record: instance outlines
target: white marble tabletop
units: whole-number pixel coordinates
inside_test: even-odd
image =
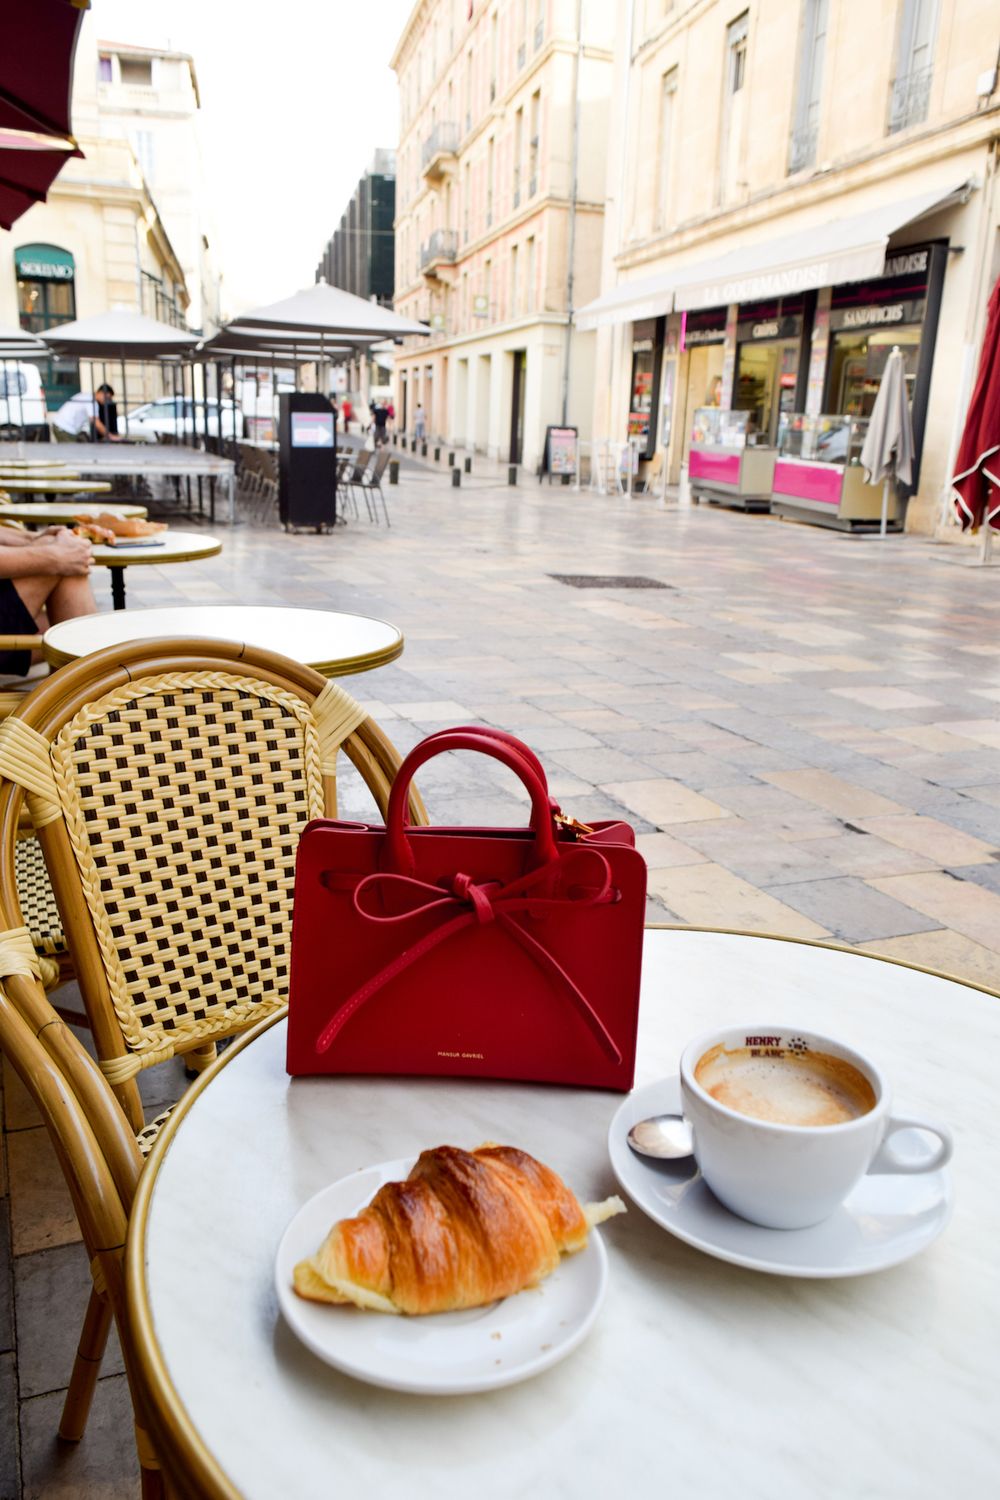
[[[296,1210],[321,1187],[356,1169],[445,1142],[473,1147],[488,1138],[517,1144],[555,1167],[583,1200],[615,1192],[605,1138],[620,1095],[541,1087],[453,1081],[289,1080],[284,1071],[284,1023],[273,1026],[231,1057],[168,1134],[165,1154],[142,1188],[129,1248],[132,1296],[146,1283],[154,1345],[182,1406],[231,1488],[251,1500],[308,1500],[325,1493],[430,1495],[442,1500],[538,1497],[693,1495],[702,1500],[786,1500],[986,1495],[997,1483],[999,1144],[996,1115],[1000,999],[942,978],[863,956],[785,941],[690,931],[649,930],[646,941],[637,1085],[674,1073],[685,1040],[731,1020],[766,1025],[780,1017],[845,1038],[887,1063],[898,1107],[949,1120],[955,1132],[956,1211],[948,1230],[920,1256],[894,1269],[852,1280],[812,1281],[759,1274],[712,1259],[661,1231],[635,1207],[602,1229],[610,1258],[609,1294],[593,1331],[564,1362],[532,1380],[488,1395],[442,1398],[404,1396],[363,1385],[328,1368],[300,1346],[279,1316],[271,1272],[277,1243]]]
[[[276,651],[332,677],[366,671],[395,659],[403,650],[403,634],[393,625],[370,617],[331,610],[264,606],[216,605],[130,609],[78,617],[49,628],[42,643],[47,660],[55,667],[105,647],[159,636],[219,638]]]

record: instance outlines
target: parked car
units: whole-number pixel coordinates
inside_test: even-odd
[[[26,362],[0,361],[0,439],[45,439],[49,434],[47,411],[40,372],[35,366]]]
[[[161,436],[182,438],[194,434],[201,437],[207,431],[209,436],[216,437],[219,432],[219,406],[216,400],[192,402],[191,398],[167,397],[143,405],[130,411],[125,419],[119,417],[119,432],[133,440],[157,442]],[[231,401],[223,401],[221,413],[223,438],[231,439],[235,436],[242,436],[242,418]]]

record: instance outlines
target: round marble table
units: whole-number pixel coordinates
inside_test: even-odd
[[[427,1495],[443,1500],[506,1500],[515,1495],[695,1495],[700,1500],[899,1495],[914,1500],[989,1493],[996,1482],[996,1424],[1000,1147],[995,1120],[1000,998],[923,971],[830,947],[741,935],[665,929],[647,931],[637,1085],[673,1074],[687,1038],[730,1021],[797,1024],[842,1036],[885,1061],[899,1106],[949,1120],[955,1132],[956,1213],[941,1238],[905,1265],[853,1280],[805,1280],[760,1274],[710,1258],[659,1229],[634,1206],[601,1229],[611,1259],[608,1298],[590,1335],[566,1360],[533,1379],[480,1397],[408,1397],[356,1382],[319,1362],[285,1327],[277,1307],[272,1264],[284,1228],[309,1196],[348,1173],[443,1142],[472,1147],[487,1139],[516,1143],[557,1168],[582,1199],[615,1192],[605,1138],[620,1095],[479,1081],[287,1078],[281,1020],[233,1046],[177,1107],[142,1176],[127,1249],[130,1305],[160,1448],[182,1492],[260,1500],[308,1500],[325,1493]]]
[[[10,519],[33,525],[72,524],[77,518],[85,516],[95,520],[102,514],[111,514],[121,518],[137,517],[145,518],[148,510],[142,505],[118,502],[105,504],[68,499],[64,501],[3,504],[0,508],[0,521]]]
[[[0,489],[12,494],[24,494],[39,493],[60,495],[77,494],[94,494],[111,493],[112,486],[110,482],[90,479],[66,478],[60,475],[47,476],[43,474],[29,477],[5,478],[0,483]]]
[[[42,645],[49,664],[57,667],[104,647],[155,637],[203,637],[229,640],[276,651],[332,677],[367,671],[396,659],[403,650],[403,636],[395,626],[377,619],[329,610],[259,606],[185,606],[134,610],[80,617],[49,628]]]
[[[206,533],[171,530],[160,534],[155,545],[148,545],[145,538],[138,544],[131,544],[124,539],[114,546],[95,544],[93,548],[93,563],[111,568],[113,608],[118,611],[125,608],[125,592],[124,571],[128,566],[149,565],[166,565],[201,559],[216,555],[223,549],[221,540]]]

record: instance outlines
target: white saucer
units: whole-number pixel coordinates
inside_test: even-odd
[[[813,1278],[834,1278],[860,1275],[892,1267],[924,1250],[947,1226],[953,1207],[953,1191],[948,1168],[917,1175],[875,1175],[864,1177],[833,1216],[819,1225],[804,1230],[772,1230],[749,1223],[728,1211],[711,1193],[692,1159],[660,1163],[638,1156],[627,1143],[628,1130],[640,1120],[661,1113],[680,1113],[680,1084],[676,1076],[635,1090],[621,1105],[610,1124],[608,1143],[612,1166],[620,1186],[651,1219],[676,1237],[716,1258],[769,1274]],[[922,1140],[916,1131],[896,1135],[896,1148],[905,1151],[907,1139]]]
[[[292,1272],[297,1261],[315,1254],[336,1220],[358,1214],[384,1182],[405,1180],[414,1162],[410,1159],[387,1162],[349,1175],[319,1192],[299,1210],[284,1234],[276,1256],[275,1275],[280,1309],[293,1332],[323,1361],[358,1379],[393,1390],[434,1395],[475,1393],[513,1384],[543,1371],[569,1354],[586,1336],[603,1302],[607,1278],[607,1254],[597,1230],[591,1230],[586,1250],[562,1259],[560,1266],[537,1287],[484,1308],[418,1317],[397,1316],[305,1301],[292,1290]]]

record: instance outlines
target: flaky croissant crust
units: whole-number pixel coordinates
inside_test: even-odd
[[[386,1183],[358,1216],[335,1223],[316,1256],[295,1266],[293,1286],[299,1295],[312,1300],[353,1304],[370,1310],[424,1314],[481,1306],[537,1284],[555,1268],[562,1253],[572,1253],[586,1246],[590,1225],[625,1208],[617,1198],[585,1211],[558,1175],[519,1148],[489,1144],[471,1152],[447,1145],[423,1152],[405,1182]]]

